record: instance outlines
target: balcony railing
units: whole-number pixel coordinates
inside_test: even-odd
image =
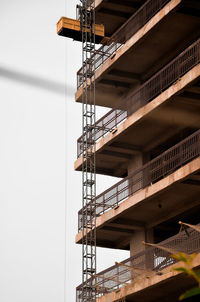
[[[96,197],[96,200],[92,200],[88,205],[80,210],[78,214],[78,229],[79,231],[85,227],[90,223],[89,216],[87,217],[87,213],[92,212],[94,216],[98,217],[110,209],[116,207],[126,199],[134,194],[138,191],[160,180],[194,159],[200,156],[200,130],[199,130],[193,134],[174,146],[163,153],[143,166],[142,168],[138,169],[133,173],[127,177],[117,183]],[[84,210],[85,222],[82,218],[83,216],[82,214]]]
[[[120,288],[121,287],[131,283],[137,282],[137,280],[142,278],[144,279],[152,276],[156,274],[158,275],[162,275],[164,269],[178,261],[171,257],[171,253],[158,247],[151,247],[123,261],[119,264],[117,264],[101,272],[95,276],[90,278],[87,284],[82,284],[77,287],[76,291],[77,295],[76,302],[82,302],[82,292],[85,286],[89,286],[91,290],[96,291],[96,295],[99,297]],[[183,252],[189,254],[200,252],[200,233],[191,228],[187,228],[187,232],[183,231],[172,237],[166,240],[159,243],[159,246],[179,252]]]
[[[106,134],[116,127],[127,118],[127,112],[123,110],[119,110],[117,109],[109,112],[96,122],[95,125],[82,135],[77,141],[77,157],[79,157],[83,152],[83,147],[85,146],[84,141],[86,141],[86,137],[88,136],[88,138],[92,139],[92,143],[94,144],[96,142]]]
[[[103,63],[119,49],[123,43],[124,43],[131,37],[141,28],[160,10],[171,0],[148,0],[115,32],[109,40],[111,44],[109,45],[104,45],[99,48],[91,58],[94,62],[94,68],[93,72],[99,68]],[[77,73],[77,88],[81,87],[82,81],[82,77],[85,72],[85,68],[87,68],[87,62]],[[84,73],[83,71],[84,68]]]
[[[146,82],[136,90],[134,91],[124,100],[122,105],[128,109],[129,115],[133,113],[159,95],[182,76],[190,70],[200,62],[200,39],[199,39],[189,47],[173,60]],[[90,135],[94,143],[114,128],[115,128],[123,121],[127,118],[127,111],[119,109],[113,109],[104,116],[99,120],[96,123],[90,130],[83,135],[77,140],[77,155],[78,157],[82,154],[84,145],[83,141],[86,135]]]

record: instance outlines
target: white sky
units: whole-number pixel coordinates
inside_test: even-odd
[[[81,44],[56,36],[56,24],[59,18],[64,15],[75,18],[75,0],[37,0],[33,1],[27,0],[16,1],[12,0],[0,0],[0,7],[0,118],[0,256],[0,302],[60,302],[64,300],[65,234],[65,222],[66,226],[66,301],[75,301],[75,288],[81,281],[81,247],[73,244],[77,230],[77,213],[81,206],[81,173],[74,172],[73,167],[76,156],[76,140],[81,134],[81,105],[74,102],[74,94],[76,87],[76,71],[81,67]],[[115,262],[128,257],[127,253],[104,249],[98,249],[98,271],[106,268]],[[99,193],[117,180],[101,176],[97,178]],[[105,110],[100,109],[97,114],[101,116]]]

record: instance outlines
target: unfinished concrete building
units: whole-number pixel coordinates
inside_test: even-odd
[[[83,65],[77,73],[77,83],[76,102],[83,102],[83,98],[87,99],[87,106],[103,106],[111,108],[109,112],[99,120],[83,127],[83,133],[77,142],[77,159],[75,163],[75,171],[86,171],[86,166],[91,170],[87,173],[96,173],[118,177],[120,181],[97,196],[92,195],[78,212],[79,222],[76,243],[108,248],[130,250],[130,257],[101,272],[96,272],[96,268],[87,269],[87,277],[77,288],[77,302],[89,301],[108,302],[120,301],[139,302],[177,301],[180,294],[194,285],[194,281],[183,274],[173,271],[172,268],[180,265],[171,255],[170,250],[185,252],[189,254],[200,251],[200,232],[194,226],[200,223],[200,74],[200,2],[195,0],[97,0],[84,2],[87,10],[95,15],[95,24],[103,24],[104,28],[95,39],[103,45],[90,52],[89,61],[83,61]],[[94,257],[95,249],[91,249],[91,253],[82,257],[96,261]],[[93,186],[96,177],[84,182],[83,186]],[[200,255],[193,264],[194,268],[200,268]],[[93,172],[88,161],[95,154]],[[180,230],[179,220],[189,224]]]

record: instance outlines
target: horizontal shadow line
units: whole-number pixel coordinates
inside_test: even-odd
[[[4,67],[0,67],[0,77],[4,77],[19,83],[28,85],[51,92],[64,95],[66,90],[67,95],[73,96],[74,94],[74,90],[73,86],[65,84],[39,77],[13,70]]]

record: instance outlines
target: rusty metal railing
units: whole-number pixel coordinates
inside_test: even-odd
[[[189,47],[146,82],[136,90],[129,94],[122,103],[123,107],[126,106],[130,115],[149,102],[165,90],[187,72],[195,66],[200,63],[200,39],[199,39]],[[83,145],[84,136],[88,135],[87,131],[92,131],[92,137],[95,142],[116,127],[128,117],[127,110],[117,109],[113,109],[104,116],[96,122],[96,124],[86,131],[86,133],[77,140],[77,158],[81,155],[83,151]]]
[[[136,193],[138,191],[158,181],[163,178],[172,173],[179,168],[184,165],[196,158],[200,156],[200,130],[199,130],[193,134],[174,146],[169,149],[160,155],[143,166],[142,168],[138,169],[133,173],[127,177],[117,183],[96,197],[95,206],[92,200],[88,205],[87,211],[95,211],[94,214],[97,217],[101,215],[108,210],[117,206],[129,197]],[[84,214],[85,220],[84,222],[82,218],[83,211],[86,212],[86,208],[82,208],[78,213],[78,229],[79,231],[88,224],[87,218]]]
[[[115,32],[109,40],[111,44],[101,46],[92,57],[91,59],[94,60],[95,69],[93,72],[96,70],[110,57],[129,39],[141,28],[160,10],[171,0],[148,0]],[[87,63],[77,72],[77,88],[81,87],[81,78],[84,73],[82,68],[87,68]]]
[[[99,273],[95,277],[91,277],[90,282],[90,286],[95,289],[98,297],[113,291],[127,284],[137,282],[138,279],[150,277],[155,274],[161,275],[163,270],[164,269],[179,261],[171,257],[171,253],[169,251],[163,250],[157,247],[150,247],[134,256],[127,259],[121,262],[120,265],[117,264]],[[200,252],[200,233],[191,228],[187,228],[187,232],[183,231],[172,237],[159,243],[159,246],[179,252],[184,252],[188,254],[196,253]],[[84,285],[80,284],[76,289],[76,301],[81,302],[82,286]]]
[[[97,142],[100,138],[106,136],[104,135],[116,128],[116,127],[127,118],[127,112],[123,110],[117,109],[110,111],[95,123],[95,125],[87,131],[82,136],[78,138],[77,143],[77,159],[83,152],[84,140],[86,140],[86,136],[91,137],[93,138],[93,143]],[[90,135],[89,131],[92,132],[92,136]]]
[[[96,50],[94,55],[91,58],[91,59],[94,63],[94,70],[92,70],[93,73],[110,57],[122,46],[122,44],[113,42],[109,45],[103,45],[98,49]],[[78,71],[77,74],[77,90],[81,85],[81,80],[83,75],[85,71],[88,67],[88,64],[85,63]]]

